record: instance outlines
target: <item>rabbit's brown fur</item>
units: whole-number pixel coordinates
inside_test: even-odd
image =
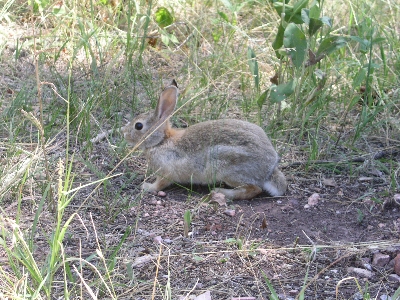
[[[141,143],[140,148],[145,151],[150,169],[157,174],[156,180],[153,184],[143,183],[143,189],[151,191],[159,191],[174,183],[187,183],[213,185],[223,182],[234,189],[217,188],[213,190],[223,193],[230,199],[250,199],[261,193],[263,189],[273,196],[279,196],[284,194],[287,188],[287,183],[284,175],[278,168],[279,157],[270,141],[263,130],[259,126],[245,121],[229,119],[208,121],[196,124],[185,129],[173,129],[168,119],[174,110],[178,95],[178,91],[175,81],[172,85],[166,88],[161,95],[155,112],[140,115],[123,128],[124,136],[130,144],[135,145]]]

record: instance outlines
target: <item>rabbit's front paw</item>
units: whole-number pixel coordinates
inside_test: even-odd
[[[162,177],[157,176],[156,180],[154,183],[150,183],[144,182],[142,186],[142,190],[150,192],[157,192],[162,190],[170,185],[171,185],[172,182]]]
[[[153,183],[144,182],[142,185],[142,190],[149,192],[152,192],[157,191],[157,188],[155,184],[154,183],[152,184]]]

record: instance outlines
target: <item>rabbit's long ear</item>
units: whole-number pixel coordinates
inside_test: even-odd
[[[158,118],[159,119],[163,121],[169,117],[171,115],[175,108],[177,102],[178,96],[178,88],[175,84],[170,86],[169,86],[163,90],[163,91],[160,96],[156,109],[155,113]]]

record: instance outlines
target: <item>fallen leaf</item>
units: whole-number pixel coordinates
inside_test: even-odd
[[[323,181],[323,183],[325,186],[336,187],[337,185],[334,179],[332,179],[324,178]]]
[[[141,267],[146,264],[152,261],[156,256],[148,254],[148,255],[141,256],[135,259],[133,263],[132,262],[132,267]]]
[[[211,196],[209,203],[211,204],[213,203],[217,203],[221,206],[226,206],[226,198],[224,194],[216,192],[212,192],[210,196]]]
[[[265,216],[262,221],[262,226],[261,224],[260,228],[263,229],[267,228],[267,222]]]
[[[205,226],[205,230],[210,231],[221,231],[223,229],[221,224],[217,224],[213,223],[214,224],[208,224]]]

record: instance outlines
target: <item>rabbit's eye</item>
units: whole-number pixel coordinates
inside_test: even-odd
[[[143,124],[139,122],[135,123],[135,128],[136,130],[140,130],[143,129]]]

